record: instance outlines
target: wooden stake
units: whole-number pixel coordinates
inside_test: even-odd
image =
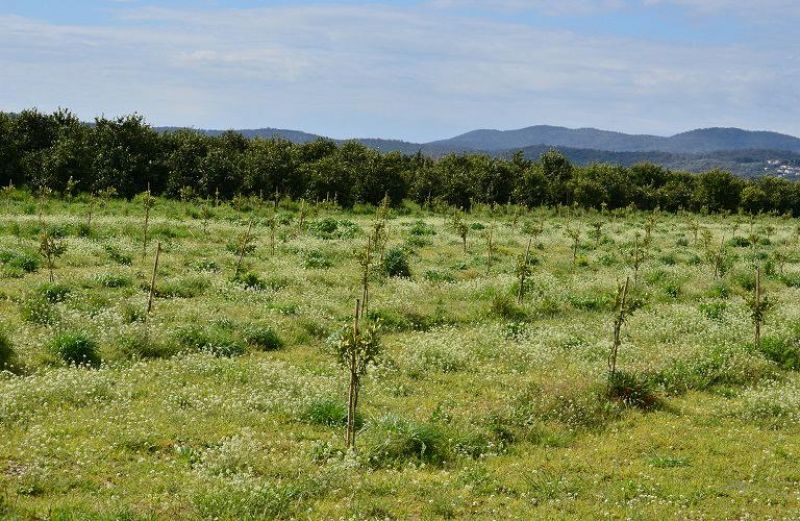
[[[155,257],[151,279],[147,309],[146,316],[149,315],[152,309],[153,300],[155,288],[155,283],[161,249],[161,243],[158,241]]]

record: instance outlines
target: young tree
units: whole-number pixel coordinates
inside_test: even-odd
[[[627,319],[628,307],[628,300],[629,278],[626,278],[625,284],[618,288],[616,300],[616,308],[617,312],[613,325],[613,339],[612,348],[609,354],[608,361],[609,379],[612,381],[616,374],[618,351],[621,344],[621,329]]]
[[[516,272],[519,280],[518,297],[518,303],[522,304],[524,298],[526,278],[530,275],[530,251],[532,240],[530,237],[524,254],[518,259]]]
[[[748,301],[748,305],[751,311],[751,316],[754,327],[754,346],[759,349],[761,342],[761,330],[765,320],[765,316],[767,311],[771,305],[770,299],[763,297],[761,282],[761,272],[758,266],[755,271],[755,285],[752,296]]]
[[[40,234],[40,243],[39,250],[41,254],[45,259],[49,270],[49,279],[52,284],[54,281],[54,267],[56,259],[62,256],[66,251],[67,247],[65,242],[52,234],[46,227]]]
[[[333,352],[339,363],[347,369],[349,377],[347,422],[346,429],[346,447],[350,450],[355,450],[356,444],[356,416],[362,377],[366,374],[369,367],[379,356],[382,348],[379,336],[379,325],[375,323],[363,328],[359,323],[363,312],[360,300],[356,300],[355,313],[352,326],[347,326],[342,330],[333,346]]]
[[[149,187],[147,191],[137,196],[145,211],[145,216],[143,224],[143,239],[142,260],[147,256],[148,232],[150,213],[155,204],[156,200],[151,194]]]

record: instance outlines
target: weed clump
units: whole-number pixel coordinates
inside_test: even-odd
[[[57,283],[44,283],[37,288],[36,293],[45,299],[48,303],[56,303],[63,302],[71,292],[71,288],[65,284]]]
[[[45,325],[52,325],[59,319],[59,315],[58,311],[51,302],[44,297],[39,295],[27,296],[20,308],[20,315],[23,321],[36,324]]]
[[[232,357],[244,354],[246,350],[245,345],[240,341],[226,328],[218,326],[214,326],[206,328],[194,325],[190,325],[179,330],[176,335],[176,339],[180,347],[196,351],[207,352],[218,357]]]
[[[49,349],[69,365],[96,367],[100,364],[100,360],[97,343],[91,337],[80,331],[66,331],[53,338],[49,344]]]
[[[329,427],[342,427],[346,426],[348,413],[347,404],[331,398],[320,398],[313,401],[307,405],[301,416],[301,420],[307,423]],[[360,429],[363,425],[363,418],[357,414],[355,422],[355,428]]]
[[[446,462],[451,452],[448,438],[442,428],[432,423],[414,423],[396,416],[387,416],[371,424],[364,431],[364,443],[363,456],[367,465],[373,468],[399,467],[409,463],[423,463],[437,466]]]
[[[0,371],[8,370],[13,366],[16,359],[14,348],[11,341],[5,332],[0,330]]]
[[[644,410],[651,410],[656,408],[660,405],[660,401],[654,391],[652,382],[643,376],[621,370],[617,370],[609,375],[607,391],[607,396],[612,400],[618,401],[626,406],[638,408]]]
[[[262,325],[251,325],[245,329],[244,338],[248,345],[264,351],[268,351],[280,349],[284,344],[276,332],[270,327]]]

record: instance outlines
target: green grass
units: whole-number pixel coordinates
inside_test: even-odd
[[[778,249],[796,249],[793,221],[777,217],[757,217],[755,228],[774,227],[770,239],[751,246],[738,216],[696,216],[718,245],[723,236],[730,242],[730,270],[719,280],[684,216],[659,215],[630,297],[633,310],[623,328],[615,381],[607,381],[616,288],[632,271],[629,254],[636,232],[642,236],[647,214],[631,212],[569,215],[544,209],[522,214],[513,226],[515,208],[477,209],[464,218],[470,225],[467,254],[447,215],[403,207],[389,213],[385,257],[378,251],[370,271],[369,319],[381,322],[384,353],[365,378],[359,401],[357,453],[343,450],[348,378],[324,347],[330,334],[351,323],[355,300],[362,297],[360,257],[372,228],[372,212],[306,206],[306,227],[297,226],[297,204],[282,203],[274,255],[270,245],[271,204],[251,204],[252,213],[216,206],[204,232],[198,204],[158,200],[151,214],[152,242],[144,259],[141,254],[142,207],[116,200],[95,211],[90,231],[85,229],[86,204],[48,199],[40,210],[46,226],[63,232],[68,251],[56,263],[54,284],[38,255],[39,202],[16,191],[2,201],[0,236],[0,311],[3,317],[0,356],[14,371],[0,372],[0,519],[439,519],[581,519],[598,517],[644,519],[788,519],[800,512],[800,355],[800,287],[800,258],[789,254],[781,273],[767,274],[761,283],[771,302],[760,347],[755,348],[747,299],[756,262],[764,263]],[[544,226],[533,242],[525,300],[518,304],[516,268],[537,222]],[[254,242],[236,275],[237,251],[228,246],[244,233],[252,217]],[[156,240],[162,246],[151,314],[146,311]],[[578,264],[573,266],[568,226],[582,229]],[[493,224],[494,255],[489,264],[485,232]],[[594,241],[592,222],[603,221],[602,240]]]

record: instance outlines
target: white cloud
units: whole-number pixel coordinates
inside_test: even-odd
[[[547,123],[665,133],[695,126],[722,125],[765,127],[800,133],[787,108],[800,101],[791,83],[799,81],[798,64],[787,68],[785,51],[742,44],[677,44],[540,29],[525,24],[464,16],[431,5],[407,9],[374,3],[362,5],[286,5],[260,9],[199,11],[149,8],[120,10],[120,22],[115,27],[62,25],[0,15],[0,66],[5,71],[0,96],[8,108],[69,106],[84,116],[140,111],[156,123],[222,127],[282,126],[342,136],[366,135],[429,140],[477,127],[511,127]]]

